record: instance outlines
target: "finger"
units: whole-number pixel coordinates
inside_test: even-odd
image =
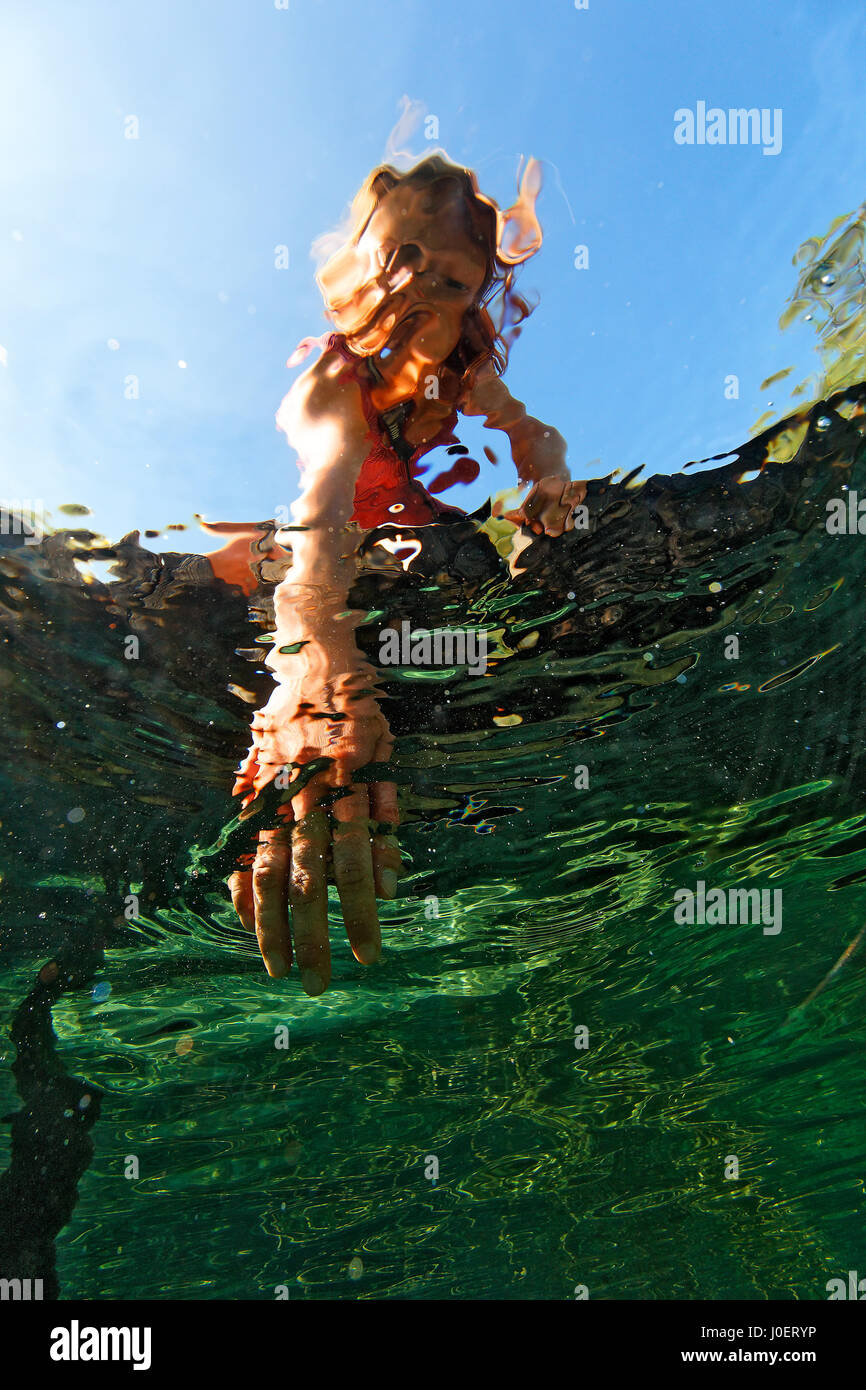
[[[546,500],[544,493],[536,484],[522,503],[522,509],[525,515],[528,520],[534,519],[542,508]]]
[[[538,519],[546,535],[550,536],[558,534],[562,523],[562,515],[558,504],[552,504],[547,506]]]
[[[324,796],[330,793],[331,787],[328,778],[331,768],[325,772],[317,774],[309,781],[305,787],[296,794],[292,801],[292,808],[296,822],[302,820],[319,807]]]
[[[238,871],[233,872],[228,881],[228,885],[234,909],[244,929],[251,933],[255,933],[255,910],[253,898],[252,877],[252,870]]]
[[[386,900],[396,899],[399,874],[402,867],[402,859],[398,841],[396,835],[374,835],[372,843],[372,857],[376,897]]]
[[[371,819],[377,822],[384,822],[391,825],[399,825],[400,819],[397,784],[390,782],[376,782],[369,787],[371,814]],[[383,761],[377,757],[375,761]]]
[[[372,844],[372,858],[376,896],[381,899],[392,900],[397,896],[397,883],[402,860],[396,835],[379,833],[374,836]],[[384,782],[372,784],[369,789],[371,814],[371,821],[387,825],[398,826],[400,817],[396,783]]]
[[[380,958],[381,940],[376,906],[369,822],[369,798],[365,786],[355,785],[334,805],[333,854],[334,873],[348,937],[355,958],[366,965]]]
[[[260,951],[268,973],[273,978],[281,978],[288,973],[293,958],[288,918],[288,883],[291,849],[289,835],[286,830],[261,832],[252,874],[253,897],[255,908],[255,927]]]
[[[372,761],[378,763],[388,762],[391,758],[396,740],[392,734],[388,731],[380,737],[376,745]],[[395,788],[395,798],[396,796],[396,786]]]
[[[303,987],[307,994],[314,996],[323,993],[330,981],[331,969],[328,935],[327,856],[330,834],[327,816],[322,809],[312,811],[295,825],[292,841],[291,870],[289,885],[289,901],[291,905],[294,947]]]

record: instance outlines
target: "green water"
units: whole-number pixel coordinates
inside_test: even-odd
[[[52,1012],[63,1067],[105,1094],[75,1212],[58,1238],[57,1269],[64,1297],[271,1299],[282,1285],[291,1298],[571,1298],[580,1284],[596,1299],[824,1298],[826,1281],[857,1265],[863,1200],[863,963],[857,955],[805,1009],[797,1010],[863,925],[866,821],[862,806],[862,541],[817,536],[747,608],[739,661],[725,660],[719,630],[683,638],[654,664],[687,674],[644,685],[613,680],[629,653],[570,659],[546,650],[523,665],[581,712],[533,722],[485,733],[404,735],[398,763],[411,823],[401,837],[412,867],[396,903],[383,906],[384,963],[368,970],[354,962],[333,913],[334,985],[322,999],[307,999],[296,979],[271,983],[213,883],[196,906],[155,903],[111,945],[91,984],[63,995]],[[783,930],[766,935],[759,924],[681,927],[673,919],[673,893],[698,882],[783,889]],[[40,876],[30,893],[51,928],[52,902],[106,917],[104,858],[84,823],[55,833],[77,839],[81,860]],[[7,1017],[32,984],[35,956],[23,950],[3,979],[2,1006]],[[52,805],[85,804],[86,787],[65,785],[55,760]],[[832,647],[804,673],[761,693],[757,687]],[[8,1049],[0,1079],[4,1112],[16,1106]],[[151,759],[157,783],[172,760],[171,747]],[[92,816],[118,812],[93,788]],[[152,733],[138,727],[130,748],[152,746]],[[725,1180],[727,1156],[739,1158],[739,1179]],[[589,788],[575,789],[575,766],[588,768]],[[588,1028],[588,1047],[575,1047],[578,1026]]]

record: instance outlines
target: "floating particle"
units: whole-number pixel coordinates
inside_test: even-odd
[[[723,587],[721,583],[717,581],[714,581],[709,584],[709,591],[713,593],[721,592]]]
[[[91,991],[91,996],[95,1002],[99,1003],[107,1000],[111,992],[111,986],[109,982],[104,981],[96,984]]]
[[[523,722],[522,716],[514,714],[508,715],[497,715],[493,716],[493,722],[499,727],[510,727],[518,725]]]
[[[0,362],[4,367],[8,365],[8,355],[7,351],[4,347],[0,346]]]
[[[119,350],[120,345],[119,341],[115,338],[111,338],[107,340],[107,346],[110,350],[115,351]]]
[[[78,1106],[79,1110],[86,1110],[90,1105],[92,1100],[92,1096],[86,1093],[79,1099]]]
[[[828,430],[831,426],[831,419],[826,416],[821,416],[816,421],[816,429],[822,432]]]
[[[84,808],[80,807],[73,807],[67,813],[66,818],[69,823],[76,824],[82,821],[85,817],[86,813]]]
[[[350,1262],[348,1266],[348,1272],[350,1279],[357,1280],[362,1277],[364,1270],[364,1266],[362,1260],[356,1256]]]
[[[573,601],[576,597],[576,593],[573,591],[569,591],[566,596],[568,600]]]
[[[675,678],[677,683],[684,684],[687,682],[687,678],[685,674],[680,674]]]
[[[654,659],[654,654],[651,651],[643,653],[643,660],[647,663],[652,663]]]
[[[194,1044],[193,1038],[188,1035],[186,1035],[178,1039],[175,1048],[176,1053],[180,1056],[187,1055],[192,1051]]]
[[[177,363],[178,368],[183,369],[187,368],[187,363],[184,359],[179,359]]]
[[[66,725],[65,721],[58,721],[55,726],[58,729],[65,729]]]

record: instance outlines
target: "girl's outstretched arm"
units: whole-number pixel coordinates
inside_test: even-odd
[[[529,415],[524,404],[512,396],[500,377],[491,369],[481,375],[462,405],[463,414],[484,416],[485,426],[502,430],[508,435],[512,456],[520,481],[533,485],[520,507],[505,515],[516,524],[524,524],[536,532],[556,536],[574,527],[573,509],[585,498],[586,487],[584,482],[572,482],[567,462],[567,443],[556,429]]]
[[[392,783],[357,784],[354,773],[369,763],[388,761],[394,741],[376,698],[376,672],[359,653],[354,634],[362,615],[349,611],[348,596],[356,571],[355,538],[346,528],[354,506],[355,484],[368,447],[366,423],[357,386],[339,378],[343,365],[326,352],[295,384],[282,406],[277,420],[303,460],[304,490],[293,507],[292,564],[275,593],[276,630],[274,647],[267,661],[279,682],[266,705],[253,717],[253,746],[240,771],[235,790],[247,804],[282,772],[288,793],[283,827],[261,832],[253,863],[230,879],[233,902],[244,925],[255,932],[270,975],[284,976],[296,955],[306,992],[319,995],[330,981],[327,906],[328,859],[330,854],[347,932],[356,959],[368,964],[380,955],[380,936],[375,897],[394,898],[400,859],[396,841],[386,828],[397,824],[396,789]],[[311,778],[305,769],[315,761],[323,765]]]

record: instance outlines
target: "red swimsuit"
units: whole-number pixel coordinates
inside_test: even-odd
[[[346,377],[354,381],[360,389],[363,410],[370,430],[371,448],[362,465],[356,485],[352,520],[367,530],[386,523],[411,527],[460,518],[466,515],[461,509],[437,501],[414,476],[415,466],[421,457],[437,446],[457,443],[454,431],[457,421],[456,408],[433,438],[414,448],[402,437],[399,427],[401,419],[378,414],[370,399],[370,384],[358,369],[362,361],[346,347],[344,336],[335,334],[328,339],[327,349],[337,351],[347,365]],[[383,436],[392,440],[391,444],[384,442]]]

